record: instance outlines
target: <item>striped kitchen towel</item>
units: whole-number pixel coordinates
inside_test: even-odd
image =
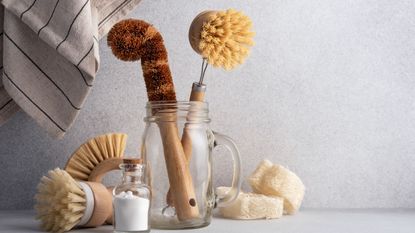
[[[61,138],[71,126],[76,118],[92,86],[99,64],[99,54],[98,41],[109,31],[110,27],[132,10],[141,0],[2,0],[0,8],[0,66],[2,77],[0,81],[0,125],[21,109],[36,120],[52,136]]]

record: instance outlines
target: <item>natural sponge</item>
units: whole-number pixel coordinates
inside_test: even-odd
[[[247,193],[240,192],[236,200],[229,205],[223,207],[219,207],[219,212],[222,216],[226,218],[237,219],[263,219],[280,218],[283,213],[283,199],[278,197],[269,197],[261,194]],[[216,192],[219,196],[224,195],[229,191],[230,187],[217,187]]]
[[[293,214],[300,208],[304,195],[305,191],[305,187],[304,185],[298,176],[286,168],[282,166],[277,164],[273,164],[268,160],[263,160],[258,166],[251,176],[247,179],[252,188],[255,193],[280,197],[284,199],[284,211],[288,214]]]

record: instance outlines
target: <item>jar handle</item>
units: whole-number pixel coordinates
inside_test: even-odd
[[[223,146],[228,149],[231,153],[233,160],[233,172],[232,185],[230,190],[223,196],[217,196],[215,206],[225,206],[229,204],[237,198],[239,194],[241,185],[241,181],[240,177],[241,171],[241,162],[239,150],[233,140],[229,137],[213,131],[214,139],[214,149],[218,146]]]

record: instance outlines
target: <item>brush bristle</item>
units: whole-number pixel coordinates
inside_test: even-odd
[[[108,45],[112,50],[113,54],[119,59],[125,61],[136,61],[141,59],[141,55],[145,53],[144,49],[147,49],[143,46],[148,39],[146,35],[147,29],[152,26],[145,21],[132,19],[127,19],[115,24],[109,32],[107,37],[107,41]]]
[[[71,230],[78,223],[79,223],[84,213],[86,204],[85,194],[81,187],[66,171],[57,168],[48,172],[48,176],[43,176],[37,187],[38,191],[35,197],[36,203],[35,208],[37,212],[37,217],[41,222],[41,226],[44,230],[52,232],[63,232]]]
[[[107,42],[113,53],[116,57],[124,61],[136,61],[141,59],[141,63],[149,101],[157,101],[176,100],[176,95],[170,69],[168,63],[168,56],[162,36],[155,27],[145,21],[136,19],[127,19],[119,22],[112,27],[108,34]]]
[[[199,46],[202,56],[207,59],[208,63],[216,67],[221,67],[228,70],[242,63],[248,55],[250,47],[254,44],[253,40],[254,32],[251,31],[252,26],[252,22],[250,18],[242,13],[231,9],[219,12],[211,16],[209,20],[203,24]]]
[[[112,134],[101,135],[97,137],[91,139],[85,143],[80,146],[73,154],[66,165],[65,170],[74,178],[78,180],[87,180],[93,169],[101,162],[110,158],[118,158],[123,156],[126,145],[127,135],[125,134],[116,133]]]

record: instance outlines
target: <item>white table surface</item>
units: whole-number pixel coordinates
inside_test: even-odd
[[[401,210],[403,209],[385,210],[317,210],[307,209],[300,212],[293,216],[284,216],[280,219],[266,220],[253,220],[245,221],[214,218],[209,226],[204,228],[189,230],[184,231],[187,233],[211,233],[215,232],[234,233],[249,233],[253,232],[274,233],[370,233],[415,233],[415,210]],[[35,212],[31,211],[0,211],[0,233],[19,233],[42,232],[38,227],[38,223],[33,217]],[[97,232],[108,233],[112,232],[112,226],[103,226],[98,228],[80,229],[70,231],[81,233]],[[151,232],[174,232],[176,231],[156,230],[155,229]]]

